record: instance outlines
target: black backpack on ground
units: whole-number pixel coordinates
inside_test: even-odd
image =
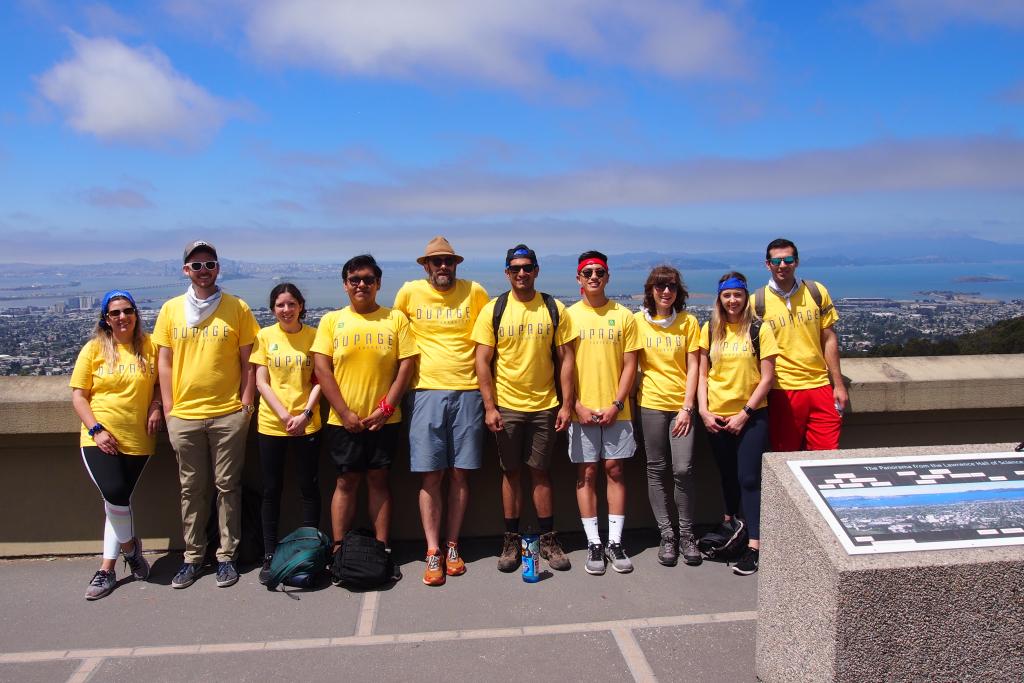
[[[366,589],[377,588],[391,581],[393,577],[393,568],[391,564],[390,554],[386,550],[385,544],[376,539],[373,533],[365,529],[352,529],[345,534],[341,547],[335,554],[331,567],[332,581],[335,585],[342,585],[349,588]]]
[[[710,560],[730,561],[738,559],[744,552],[748,544],[748,534],[745,522],[741,518],[734,517],[730,522],[724,522],[715,529],[702,535],[697,541],[698,548],[704,557]]]

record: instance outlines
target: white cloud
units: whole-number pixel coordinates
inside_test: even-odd
[[[673,207],[728,202],[743,202],[818,197],[854,196],[870,193],[902,193],[924,191],[1016,190],[1024,188],[1024,141],[1016,138],[976,138],[951,140],[884,141],[853,148],[800,152],[769,159],[707,158],[659,165],[613,164],[550,175],[502,175],[479,168],[435,168],[402,174],[379,183],[347,182],[321,191],[321,201],[334,212],[347,215],[455,217],[524,215],[629,208]]]
[[[952,24],[983,24],[1015,29],[1024,28],[1024,4],[1018,0],[869,0],[861,9],[861,14],[870,26],[879,32],[908,34],[913,37],[920,37],[934,32]]]
[[[556,80],[546,60],[553,55],[626,66],[675,78],[741,74],[747,67],[742,36],[733,17],[726,12],[709,8],[699,0],[582,0],[491,2],[476,0],[435,0],[431,2],[408,2],[404,0],[268,0],[250,6],[246,32],[255,51],[271,61],[311,66],[344,74],[379,75],[413,79],[426,73],[467,77],[503,86],[528,87]]]
[[[173,140],[194,144],[219,128],[232,109],[231,105],[212,95],[176,70],[164,54],[152,47],[132,48],[112,38],[88,38],[70,32],[73,57],[56,65],[37,78],[39,92],[48,101],[61,110],[68,125],[78,132],[93,135],[104,141],[153,144]]]

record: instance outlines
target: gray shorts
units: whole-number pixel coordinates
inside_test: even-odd
[[[462,469],[478,469],[482,466],[483,433],[485,429],[481,393],[477,390],[433,390],[423,389],[410,392],[407,407],[409,424],[410,468],[412,472],[433,472],[454,467]]]
[[[577,464],[598,462],[603,460],[623,459],[633,457],[636,447],[631,420],[619,420],[609,426],[605,426],[572,422],[569,427],[569,453],[570,461]]]

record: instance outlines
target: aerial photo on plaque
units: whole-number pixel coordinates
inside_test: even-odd
[[[913,456],[787,461],[790,467],[848,553],[857,554],[1003,545],[1024,545],[1024,455],[1010,452],[1004,453],[942,455],[934,458],[918,455]]]

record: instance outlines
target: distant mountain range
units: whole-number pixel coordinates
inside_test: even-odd
[[[990,490],[974,489],[960,492],[942,493],[919,493],[903,495],[832,497],[826,496],[832,508],[872,508],[954,504],[959,502],[1024,501],[1024,487],[1011,489],[1003,488]]]

